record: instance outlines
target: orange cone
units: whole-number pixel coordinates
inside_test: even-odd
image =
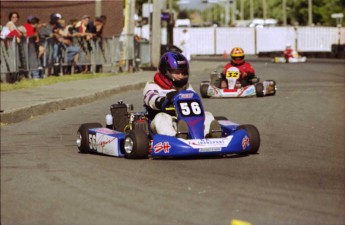
[[[228,56],[227,55],[226,49],[223,54],[223,58],[226,59],[227,59]]]

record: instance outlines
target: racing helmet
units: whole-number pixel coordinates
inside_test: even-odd
[[[188,83],[189,75],[189,65],[188,61],[185,56],[178,52],[166,52],[166,53],[162,55],[160,60],[159,67],[159,72],[165,76],[167,78],[172,81],[173,85],[176,87],[182,87]],[[180,73],[183,75],[183,79],[179,80],[175,80],[173,76],[172,77],[172,73]]]
[[[230,54],[231,58],[231,62],[236,65],[239,65],[243,63],[244,61],[245,55],[243,49],[239,47],[234,47],[236,48],[233,48]]]

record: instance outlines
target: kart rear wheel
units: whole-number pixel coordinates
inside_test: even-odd
[[[204,98],[209,98],[208,94],[208,90],[209,86],[208,84],[202,84],[200,87],[200,93],[203,99]]]
[[[143,159],[148,157],[148,154],[150,146],[150,142],[148,136],[145,132],[144,130],[140,129],[136,130],[132,130],[127,134],[125,139],[124,142],[124,147],[123,145],[125,157],[128,159]]]
[[[277,89],[275,80],[269,80],[267,81],[271,82],[270,87],[271,88],[273,89],[271,93],[270,91],[268,95],[275,95],[276,93],[276,89]]]
[[[100,128],[103,126],[99,123],[85,123],[80,126],[77,132],[77,138],[76,142],[80,153],[88,153],[92,150],[90,150],[89,136],[88,130],[92,128]]]
[[[258,152],[260,145],[260,135],[258,130],[254,125],[246,124],[245,125],[241,125],[235,130],[239,130],[241,129],[245,130],[248,134],[249,138],[249,150],[246,152],[249,154],[255,154]]]
[[[264,87],[262,83],[257,83],[255,87],[256,91],[256,96],[259,97],[263,97],[264,95]]]

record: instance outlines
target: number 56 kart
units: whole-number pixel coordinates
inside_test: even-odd
[[[201,156],[236,154],[254,154],[258,152],[260,145],[260,136],[256,127],[252,125],[240,125],[230,121],[223,117],[215,117],[218,119],[221,129],[215,130],[210,130],[209,136],[205,139],[204,128],[205,112],[200,98],[198,94],[189,90],[185,90],[177,93],[173,98],[171,102],[171,106],[165,108],[168,113],[173,112],[176,122],[184,120],[187,125],[188,129],[177,133],[176,137],[152,133],[149,127],[150,123],[147,112],[132,112],[133,107],[125,104],[121,101],[117,104],[110,106],[111,114],[106,115],[110,117],[105,128],[99,123],[86,123],[81,125],[78,130],[77,139],[76,143],[81,153],[97,153],[130,159],[140,159],[149,158]]]
[[[211,81],[202,81],[200,84],[200,93],[203,98],[216,97],[220,98],[239,97],[250,97],[254,96],[261,97],[271,95],[275,95],[277,90],[276,82],[273,80],[266,80],[262,82],[259,82],[259,78],[256,77],[246,82],[250,85],[243,86],[239,80],[240,76],[240,70],[236,67],[230,67],[226,72],[224,78],[221,73],[215,71],[210,75]]]

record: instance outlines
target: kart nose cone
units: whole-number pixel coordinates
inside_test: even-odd
[[[133,148],[133,140],[131,138],[127,137],[124,142],[124,149],[128,155],[129,154],[132,152]]]

